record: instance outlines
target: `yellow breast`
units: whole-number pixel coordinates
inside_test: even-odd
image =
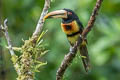
[[[72,44],[74,44],[78,39],[80,35],[81,34],[78,34],[72,37],[67,37],[69,42]]]

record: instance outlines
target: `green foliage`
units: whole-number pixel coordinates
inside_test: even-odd
[[[11,59],[14,65],[14,67],[16,71],[18,76],[17,80],[25,80],[29,79],[33,80],[35,78],[34,74],[35,76],[35,72],[40,72],[39,69],[40,67],[47,64],[47,62],[42,62],[41,63],[40,58],[48,52],[48,49],[47,51],[44,45],[42,45],[43,40],[42,39],[42,38],[46,32],[43,31],[40,35],[36,43],[33,42],[32,38],[28,39],[30,40],[25,40],[24,42],[25,44],[20,48],[14,47],[14,50],[22,53],[21,54],[19,57],[15,54],[14,56],[13,54]]]
[[[42,44],[43,40],[42,38],[47,31],[48,30],[44,31],[40,34],[40,35],[37,41],[37,44],[36,44],[34,49],[33,50],[34,64],[35,62],[34,69],[35,72],[40,72],[39,69],[42,65],[43,66],[47,64],[47,62],[43,62],[39,61],[40,58],[47,53],[48,53],[49,50],[46,50],[45,46]]]

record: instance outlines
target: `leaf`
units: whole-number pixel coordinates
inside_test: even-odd
[[[40,35],[37,41],[38,44],[40,40],[43,36],[44,35],[46,34],[48,30],[44,31],[40,34]]]
[[[46,61],[45,63],[37,61],[37,63],[40,63],[35,66],[35,70],[36,72],[40,72],[39,69],[40,67],[46,65],[47,63]]]

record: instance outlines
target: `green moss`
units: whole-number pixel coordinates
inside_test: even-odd
[[[35,72],[40,72],[39,69],[40,67],[47,64],[47,62],[42,62],[38,59],[42,58],[40,57],[49,51],[47,50],[46,50],[44,45],[42,45],[43,40],[42,39],[43,35],[47,32],[42,32],[40,36],[35,39],[37,39],[35,43],[34,38],[30,38],[29,40],[25,40],[24,43],[24,45],[20,48],[18,49],[20,50],[16,50],[22,53],[21,56],[18,57],[17,55],[13,55],[12,58],[13,63],[16,71],[17,71],[18,76],[17,80],[34,80],[35,76]],[[14,48],[17,49],[17,47]]]

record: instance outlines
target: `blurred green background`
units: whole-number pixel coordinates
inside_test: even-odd
[[[86,74],[81,62],[80,56],[78,53],[77,55],[73,62],[69,67],[66,72],[64,78],[64,80],[120,80],[120,0],[104,0],[98,15],[94,27],[90,33],[88,35],[88,49],[92,67],[91,71],[87,74]],[[4,19],[8,17],[9,34],[12,40],[13,45],[16,46],[21,46],[23,43],[22,39],[26,40],[27,39],[31,36],[34,30],[39,18],[44,4],[44,0],[0,0],[0,23],[3,23]],[[47,33],[44,37],[44,43],[48,46],[47,48],[51,51],[48,53],[42,58],[44,62],[47,60],[48,64],[40,68],[41,73],[36,73],[36,80],[55,80],[57,70],[60,65],[62,60],[63,60],[64,56],[69,50],[69,44],[66,38],[66,36],[62,31],[60,26],[61,20],[59,19],[50,19],[46,21],[44,26],[44,30],[48,29]],[[93,8],[96,2],[96,0],[52,0],[51,7],[48,12],[60,9],[67,8],[71,9],[76,12],[76,13],[79,17],[80,21],[82,22],[85,27],[87,23],[91,14]],[[10,56],[9,51],[5,48],[7,44],[5,39],[2,33],[0,33],[0,80],[16,80],[17,75],[10,60]]]

